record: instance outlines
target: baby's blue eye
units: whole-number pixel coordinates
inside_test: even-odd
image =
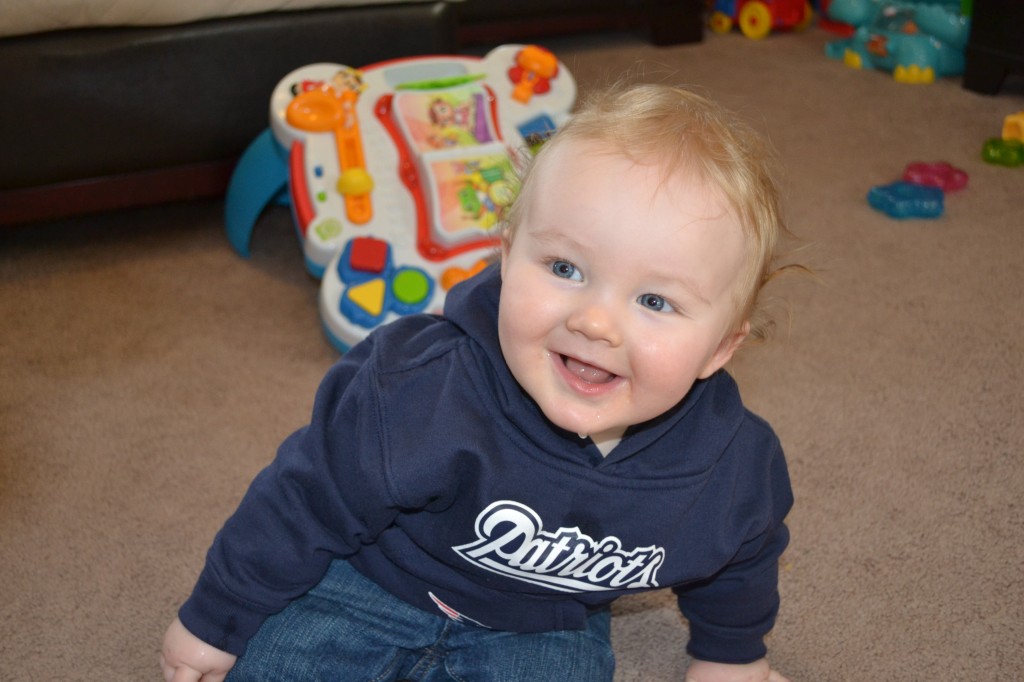
[[[582,276],[574,265],[566,261],[560,260],[556,260],[551,265],[552,273],[559,277],[576,281],[582,281]]]
[[[671,311],[671,306],[667,303],[663,297],[655,294],[646,294],[639,296],[637,300],[640,305],[648,309],[659,312],[667,309]]]

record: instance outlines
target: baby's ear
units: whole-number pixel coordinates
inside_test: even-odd
[[[698,378],[703,379],[707,378],[726,365],[749,334],[750,330],[750,325],[749,321],[745,321],[738,330],[731,332],[724,337],[713,355]]]

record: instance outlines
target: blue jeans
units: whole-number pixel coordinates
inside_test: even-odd
[[[588,630],[522,634],[497,631],[459,622],[415,608],[377,586],[344,561],[335,561],[320,584],[280,613],[268,619],[248,645],[246,653],[238,661],[225,682],[307,681],[328,682],[612,682],[615,663],[610,641],[610,613],[605,610],[588,617]]]

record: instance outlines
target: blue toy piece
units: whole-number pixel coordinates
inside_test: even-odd
[[[891,71],[895,80],[906,83],[931,83],[938,77],[961,75],[965,65],[964,54],[970,31],[970,19],[962,14],[960,0],[832,0],[828,8],[830,18],[856,27],[854,34],[848,38],[826,44],[826,56],[841,60],[853,69],[868,67]]]
[[[893,218],[899,219],[920,218],[936,218],[942,215],[944,207],[944,191],[940,188],[931,186],[919,185],[904,181],[900,181],[885,185],[872,187],[867,194],[867,201],[871,207]]]

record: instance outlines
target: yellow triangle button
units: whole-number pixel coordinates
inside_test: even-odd
[[[386,287],[384,280],[378,278],[349,288],[347,294],[351,301],[368,313],[373,316],[379,316],[383,309]]]

